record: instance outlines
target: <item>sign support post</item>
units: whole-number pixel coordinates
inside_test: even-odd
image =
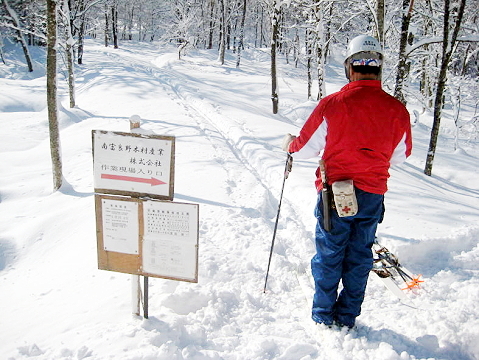
[[[132,291],[132,313],[137,316],[140,316],[140,301],[141,295],[140,280],[140,276],[138,275],[131,275]]]
[[[149,297],[148,290],[148,276],[144,276],[144,301],[143,308],[144,318],[147,319],[148,319],[148,295]]]
[[[140,316],[141,292],[140,275],[131,275],[132,287],[132,313],[137,316]],[[133,115],[129,117],[130,131],[132,130],[140,128],[141,124],[141,118],[137,115]],[[144,292],[145,290],[144,298],[147,305],[147,289],[146,287],[148,283],[146,280],[144,287],[145,287]],[[144,318],[147,318],[148,309],[145,316],[145,302],[143,308]]]

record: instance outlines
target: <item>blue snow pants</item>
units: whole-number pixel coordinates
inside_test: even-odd
[[[354,216],[340,218],[335,210],[331,210],[331,220],[332,228],[330,232],[324,231],[323,220],[322,197],[320,193],[315,211],[315,215],[317,219],[316,234],[316,254],[311,261],[312,274],[315,282],[315,294],[313,300],[312,317],[315,322],[330,325],[334,322],[350,327],[354,326],[356,317],[360,314],[361,307],[364,297],[368,277],[373,265],[373,257],[371,248],[374,242],[377,226],[382,218],[384,210],[384,195],[369,193],[355,188],[358,205],[358,213]],[[341,280],[343,287],[338,297],[338,288]]]

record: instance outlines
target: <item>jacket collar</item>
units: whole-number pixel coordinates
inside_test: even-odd
[[[379,80],[359,80],[348,83],[340,90],[342,91],[349,90],[362,87],[368,87],[381,88],[381,81]]]

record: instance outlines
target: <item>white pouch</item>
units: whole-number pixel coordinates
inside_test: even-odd
[[[334,200],[335,206],[339,217],[343,217],[352,216],[356,215],[358,211],[358,206],[356,197],[354,189],[353,180],[345,180],[343,181],[337,181],[332,184],[332,189]]]

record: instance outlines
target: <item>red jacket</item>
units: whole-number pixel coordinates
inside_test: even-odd
[[[322,157],[325,161],[328,180],[330,184],[339,180],[352,179],[358,188],[371,193],[384,194],[387,190],[387,180],[389,176],[389,166],[403,162],[411,153],[412,146],[410,118],[408,111],[402,103],[382,90],[380,81],[372,80],[360,80],[349,83],[339,91],[326,97],[321,100],[304,125],[298,137],[290,144],[289,149],[294,158],[306,159],[319,155],[324,150]],[[322,183],[318,168],[316,172],[317,177],[316,184],[318,191],[322,189]]]

